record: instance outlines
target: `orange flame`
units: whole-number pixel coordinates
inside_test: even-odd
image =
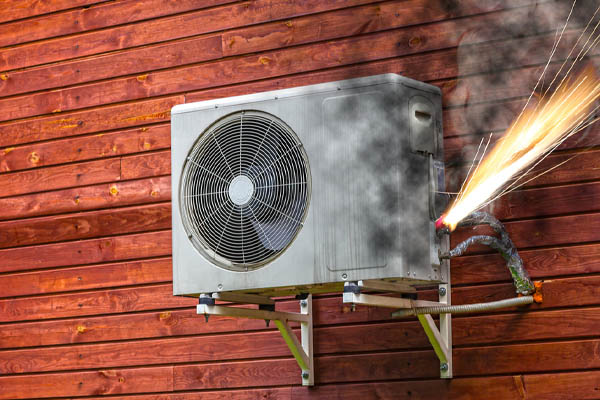
[[[512,181],[514,186],[518,174],[530,168],[564,141],[587,125],[593,104],[600,96],[600,81],[592,66],[587,66],[576,78],[563,81],[549,98],[544,98],[534,107],[524,110],[512,124],[504,135],[496,144],[490,153],[481,161],[470,175],[457,197],[444,214],[438,224],[443,224],[453,231],[461,220],[471,213],[485,206],[506,192],[505,185]]]

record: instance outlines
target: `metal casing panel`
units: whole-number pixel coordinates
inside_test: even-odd
[[[318,290],[319,285],[350,280],[395,278],[423,283],[444,280],[439,274],[438,245],[430,212],[432,159],[442,159],[441,104],[439,89],[393,74],[376,76],[176,106],[172,112],[172,177],[174,294],[189,295],[219,291],[237,291],[268,292],[271,288],[302,287],[302,291]],[[257,110],[273,114],[288,124],[300,139],[308,156],[312,181],[312,193],[308,213],[303,227],[294,241],[278,258],[261,268],[246,272],[236,272],[217,267],[199,253],[190,242],[182,225],[179,204],[179,183],[188,152],[205,129],[222,117],[239,110]],[[418,104],[430,103],[431,129],[426,129],[415,120],[412,98],[418,98]],[[425,132],[433,137],[415,137],[412,132]],[[422,149],[434,149],[432,156]]]

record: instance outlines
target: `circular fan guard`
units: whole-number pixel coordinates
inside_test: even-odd
[[[294,239],[302,226],[308,207],[310,192],[310,175],[307,156],[296,134],[280,119],[267,113],[255,111],[242,111],[224,117],[205,130],[190,151],[184,166],[180,188],[180,206],[184,227],[194,246],[217,265],[235,271],[248,271],[264,265],[279,256]]]

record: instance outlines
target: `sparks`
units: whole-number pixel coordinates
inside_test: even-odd
[[[587,66],[576,78],[562,80],[552,95],[542,98],[535,107],[526,108],[512,124],[505,134],[479,163],[471,173],[454,201],[449,208],[436,223],[437,228],[445,226],[453,231],[459,222],[469,214],[484,207],[512,188],[516,187],[519,180],[547,155],[565,140],[591,123],[589,118],[597,108],[593,106],[600,96],[600,80],[592,66]]]

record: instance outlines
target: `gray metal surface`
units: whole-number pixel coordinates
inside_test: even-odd
[[[377,76],[175,106],[172,111],[173,253],[175,294],[194,294],[222,291],[244,291],[256,293],[281,294],[297,292],[317,292],[346,281],[389,278],[413,283],[444,282],[437,256],[440,243],[433,232],[431,188],[443,190],[432,171],[432,162],[442,159],[441,104],[439,89],[393,74]],[[303,226],[276,246],[281,252],[245,269],[238,258],[235,268],[227,268],[226,261],[218,262],[189,238],[190,227],[185,227],[182,219],[185,209],[180,187],[186,180],[185,170],[191,150],[198,141],[206,140],[216,121],[235,115],[241,111],[276,117],[296,135],[306,155],[311,186]],[[227,165],[221,165],[222,181],[218,185],[227,207],[243,207],[252,204],[249,184],[241,177],[252,174],[228,170]],[[278,232],[277,223],[268,224],[260,223],[246,226],[254,230],[255,244],[268,248],[269,236],[263,231]],[[274,171],[270,185],[283,185],[290,179]],[[222,232],[217,224],[211,228],[217,236]],[[213,160],[218,163],[222,156],[213,151]],[[260,141],[260,131],[255,131],[252,138]],[[245,172],[254,167],[250,161]],[[207,213],[198,212],[196,219]]]

